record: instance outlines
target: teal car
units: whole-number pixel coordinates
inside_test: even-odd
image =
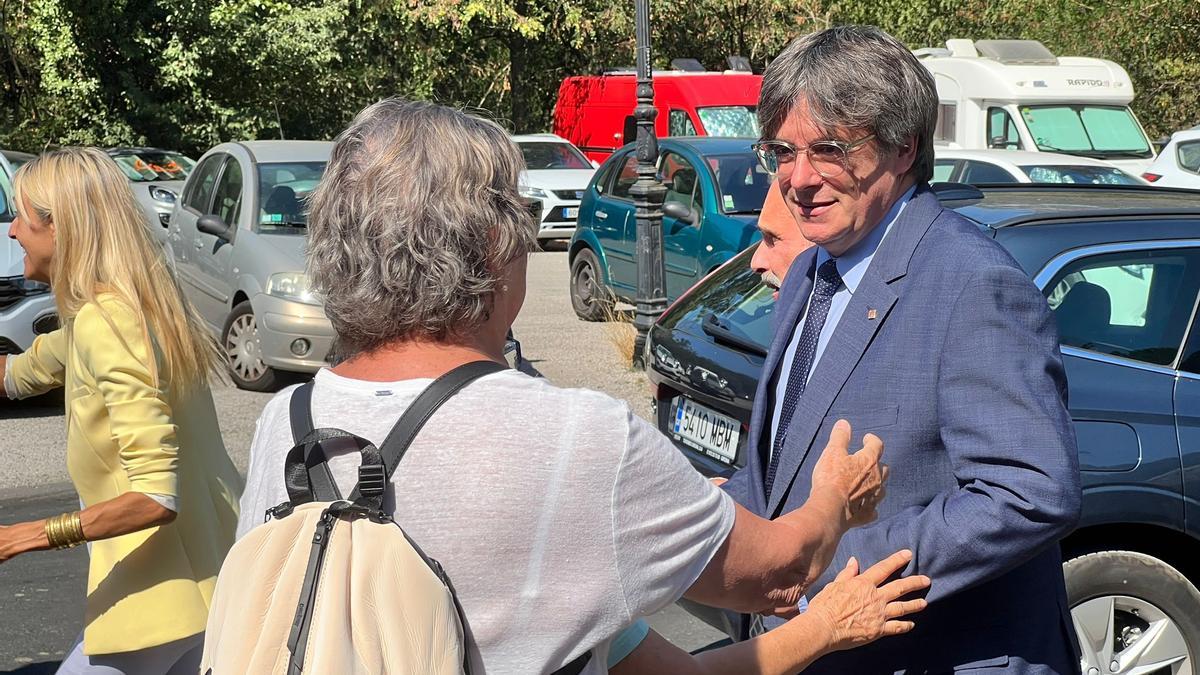
[[[667,188],[663,209],[663,243],[667,298],[670,303],[702,278],[760,238],[756,223],[772,179],[759,164],[751,147],[753,138],[675,137],[660,140],[656,176]],[[601,321],[610,317],[615,301],[633,302],[637,292],[637,229],[634,202],[629,190],[637,179],[636,148],[632,143],[617,151],[599,169],[582,197],[576,232],[569,245],[570,291],[574,312],[585,321]]]

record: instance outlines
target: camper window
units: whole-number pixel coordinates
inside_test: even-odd
[[[1128,107],[1083,105],[1067,105],[1021,106],[1021,113],[1039,150],[1063,152],[1100,158],[1132,157],[1147,158],[1154,156],[1149,143]]]
[[[1007,111],[998,107],[991,107],[988,111],[987,143],[989,148],[998,149],[1022,149],[1018,128]]]
[[[723,106],[719,107],[698,108],[697,113],[701,123],[709,136],[720,137],[748,137],[757,138],[761,134],[754,106]]]
[[[938,105],[938,116],[935,129],[934,138],[934,142],[954,142],[956,139],[956,126],[957,104],[951,103],[943,103]]]

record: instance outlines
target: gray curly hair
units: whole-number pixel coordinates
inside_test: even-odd
[[[917,155],[909,172],[919,183],[932,179],[934,164],[933,139],[937,116],[938,99],[934,78],[910,50],[893,37],[877,27],[848,25],[834,27],[795,39],[771,63],[764,74],[758,110],[763,139],[773,138],[792,109],[804,101],[814,122],[832,136],[839,127],[868,130],[875,134],[877,144],[886,151],[894,152],[915,136]]]
[[[337,334],[339,357],[372,350],[395,340],[420,339],[447,342],[471,333],[489,317],[494,290],[504,267],[535,243],[534,219],[518,192],[518,176],[525,168],[522,155],[501,127],[486,119],[438,104],[390,98],[366,107],[337,138],[324,177],[312,196],[308,225],[308,268],[314,289],[323,296],[327,314]]]

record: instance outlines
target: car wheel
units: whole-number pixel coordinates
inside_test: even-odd
[[[586,321],[604,321],[612,315],[614,304],[612,293],[603,283],[603,276],[598,259],[591,250],[586,248],[579,251],[571,267],[571,281],[570,294],[573,308],[578,317]]]
[[[1144,675],[1196,675],[1200,669],[1200,591],[1172,566],[1152,556],[1130,551],[1106,551],[1074,558],[1064,565],[1069,605],[1082,652],[1082,669],[1084,674],[1136,673]]]
[[[266,365],[262,358],[262,349],[255,316],[250,301],[244,301],[234,307],[226,322],[222,337],[222,345],[227,356],[229,371],[234,382],[239,388],[252,391],[270,391],[277,385],[278,373]]]

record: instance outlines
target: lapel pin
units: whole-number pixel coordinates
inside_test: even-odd
[[[873,309],[868,309],[867,316],[867,320],[875,320],[877,317],[877,310],[872,308]]]

